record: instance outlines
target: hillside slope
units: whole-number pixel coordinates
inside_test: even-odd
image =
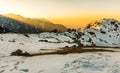
[[[6,33],[4,32],[8,33],[7,32],[22,33],[40,33],[42,30],[34,26],[32,26],[26,23],[15,20],[4,16],[0,15],[0,32],[2,33]]]

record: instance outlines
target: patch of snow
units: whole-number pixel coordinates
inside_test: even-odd
[[[60,55],[46,55],[42,56],[26,57],[11,56],[9,57],[1,57],[0,60],[0,72],[5,73],[120,73],[120,64],[119,60],[120,60],[119,56],[120,54],[116,52],[111,53],[109,52],[100,52],[96,53],[88,53],[76,54]]]
[[[120,58],[118,58],[119,54],[120,53],[104,53],[96,54],[98,53],[94,54],[88,54],[83,56],[78,59],[71,61],[73,62],[68,62],[64,65],[63,72],[61,73],[120,73],[120,61],[119,63]]]

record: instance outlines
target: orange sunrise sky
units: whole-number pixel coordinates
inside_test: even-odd
[[[113,18],[119,20],[120,20],[120,0],[0,0],[0,14],[6,14],[8,13],[19,14],[26,17],[33,18],[45,18],[53,22],[54,23],[63,24],[68,27],[72,28],[76,28],[83,27],[87,24],[96,20],[98,20],[104,18]]]

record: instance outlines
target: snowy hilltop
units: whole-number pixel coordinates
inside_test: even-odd
[[[86,46],[103,46],[116,47],[120,47],[120,22],[116,20],[112,19],[103,19],[102,21],[98,22],[99,21],[89,24],[88,27],[84,30],[83,34],[84,33],[80,39],[81,43]]]

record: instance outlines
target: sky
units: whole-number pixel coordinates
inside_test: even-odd
[[[83,27],[84,25],[96,20],[104,18],[114,18],[119,20],[120,18],[120,0],[0,0],[0,14],[4,14],[11,13],[23,15],[23,16],[33,18],[45,18],[55,23],[58,23],[63,24],[68,27],[74,28]]]

